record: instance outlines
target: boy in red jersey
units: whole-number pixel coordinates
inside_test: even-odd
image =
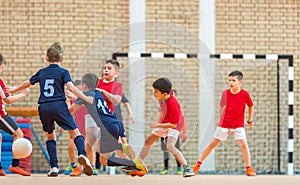
[[[173,154],[174,156],[184,168],[183,173],[183,177],[187,177],[194,176],[194,173],[187,164],[187,163],[181,151],[176,148],[175,145],[181,132],[184,127],[184,117],[181,111],[181,107],[177,100],[171,92],[172,88],[172,84],[169,79],[164,77],[165,78],[160,78],[153,82],[154,96],[158,101],[160,106],[161,112],[160,120],[157,122],[149,124],[151,128],[154,128],[151,133],[146,139],[145,143],[140,153],[139,157],[142,162],[150,152],[152,146],[156,141],[162,137],[168,137],[167,147],[166,145],[167,150]]]
[[[3,101],[8,104],[11,104],[20,100],[25,97],[28,93],[30,89],[27,88],[23,90],[18,94],[13,96],[10,96],[7,90],[7,88],[3,80],[0,77],[0,129],[6,132],[12,136],[14,141],[15,140],[19,138],[23,138],[23,133],[22,131],[12,117],[5,112]],[[19,174],[25,176],[30,176],[31,174],[23,169],[19,167],[19,158],[16,158],[13,153],[13,155],[12,164],[9,169],[10,172],[13,173]],[[2,137],[0,133],[0,176],[5,176],[6,174],[2,168],[1,161],[1,149]],[[0,54],[0,74],[6,65],[6,62],[2,54]]]
[[[115,60],[111,59],[108,59],[102,69],[102,77],[99,81],[97,86],[100,90],[101,94],[102,94],[107,105],[111,112],[112,114],[114,111],[114,105],[119,104],[121,101],[122,97],[123,87],[121,83],[120,82],[116,82],[115,79],[117,76],[119,72],[119,62]]]
[[[123,89],[122,83],[116,81],[117,76],[118,76],[120,65],[118,61],[113,59],[107,59],[102,69],[102,76],[98,83],[97,87],[102,95],[103,95],[105,101],[110,111],[114,114],[114,110],[115,106],[116,105],[120,104],[122,99]],[[127,143],[126,139],[126,135],[123,123],[121,123],[122,129],[122,134],[121,134],[119,142],[124,143],[123,147],[125,148]],[[118,150],[115,152],[117,153],[119,157],[126,158],[126,155]]]
[[[202,154],[197,162],[193,167],[195,174],[199,171],[202,163],[215,147],[222,141],[226,141],[229,135],[233,134],[235,140],[241,148],[242,155],[246,168],[246,176],[256,176],[255,170],[251,167],[250,152],[248,147],[244,125],[244,117],[246,104],[248,107],[248,126],[252,127],[254,124],[253,119],[253,115],[254,109],[252,100],[249,93],[245,90],[240,87],[242,83],[243,76],[242,72],[238,71],[233,71],[228,75],[230,88],[223,91],[222,96],[220,102],[220,119],[217,127],[215,133],[214,138],[208,146],[204,150]]]

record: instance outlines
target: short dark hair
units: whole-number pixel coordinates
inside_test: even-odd
[[[6,66],[6,61],[3,55],[0,53],[0,65],[5,64]]]
[[[90,73],[88,73],[83,76],[81,82],[82,80],[82,84],[86,83],[85,84],[87,85],[88,89],[95,89],[97,87],[98,83],[98,78],[96,74]]]
[[[239,71],[236,70],[236,71],[231,72],[228,76],[228,77],[233,76],[235,76],[239,79],[237,80],[242,80],[243,78],[243,73]]]
[[[113,65],[116,70],[119,70],[120,66],[119,62],[117,60],[111,59],[107,59],[109,60],[106,60],[105,64],[109,64],[109,63]]]
[[[81,80],[75,80],[74,83],[75,86],[80,85],[81,85]]]
[[[163,78],[160,78],[154,81],[152,85],[154,89],[156,89],[160,91],[161,93],[165,93],[170,94],[170,93],[172,89],[172,85],[171,81],[167,78],[165,77],[161,77]]]
[[[49,61],[52,62],[59,62],[63,57],[64,49],[62,45],[58,42],[56,42],[52,44],[47,50],[47,56]]]

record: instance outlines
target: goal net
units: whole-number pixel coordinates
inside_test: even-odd
[[[196,55],[173,54],[153,53],[144,54],[124,53],[115,53],[114,57],[122,64],[118,80],[123,83],[124,92],[129,98],[134,111],[138,101],[138,110],[143,110],[144,114],[135,114],[136,123],[130,123],[128,116],[123,107],[124,124],[127,131],[129,142],[139,150],[146,136],[150,134],[151,130],[148,124],[157,120],[158,114],[158,101],[153,97],[152,82],[159,77],[168,77],[177,91],[177,97],[182,107],[188,127],[188,141],[181,144],[181,149],[188,163],[192,165],[196,162],[204,149],[213,137],[216,123],[219,119],[219,102],[222,91],[228,88],[228,74],[234,70],[239,70],[243,72],[244,76],[242,87],[250,93],[254,103],[254,116],[255,126],[250,128],[245,124],[246,134],[251,156],[252,165],[258,173],[267,174],[286,173],[288,165],[288,122],[289,108],[288,104],[289,84],[289,64],[287,59],[272,60],[265,57],[258,57],[251,59],[243,59],[242,55],[223,59],[218,55],[212,55],[206,58],[202,58]],[[199,173],[234,173],[244,173],[245,167],[240,148],[234,141],[231,135],[227,141],[220,143],[203,164],[204,168]],[[156,142],[152,148],[151,154],[145,159],[150,171],[157,172],[163,168],[163,155],[160,142]],[[176,169],[176,164],[174,157],[170,155],[170,168]],[[137,134],[142,134],[144,138],[138,144],[134,141]],[[140,73],[138,69],[143,70],[143,74],[136,78],[133,74]],[[248,110],[246,107],[245,122],[248,116]],[[144,87],[144,91],[139,90]]]

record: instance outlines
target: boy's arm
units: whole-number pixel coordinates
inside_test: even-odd
[[[29,80],[27,80],[25,81],[18,86],[16,87],[10,87],[7,89],[9,93],[14,93],[27,88],[31,87],[31,84]]]
[[[221,121],[223,116],[223,111],[224,113],[225,106],[220,106],[219,109],[219,120],[216,124],[216,125],[220,124]]]
[[[28,88],[27,88],[23,90],[18,94],[12,96],[8,96],[8,97],[3,99],[4,102],[8,104],[11,104],[16,102],[20,100],[26,96],[28,94],[29,90]]]
[[[250,106],[252,107],[248,107],[248,121],[247,122],[250,127],[254,125],[253,117],[254,111],[254,106]]]
[[[177,124],[167,123],[162,123],[164,124],[158,123],[150,123],[150,127],[153,128],[171,128],[175,129],[177,126]]]
[[[187,139],[187,125],[186,121],[184,121],[184,126],[181,134],[180,135],[180,139],[183,141],[181,142],[185,142]]]
[[[133,124],[135,121],[135,119],[132,113],[131,106],[130,108],[130,104],[131,103],[127,102],[125,103],[124,104],[125,108],[127,112],[128,113],[130,118]]]
[[[121,102],[122,98],[121,96],[116,94],[112,94],[102,89],[98,88],[95,89],[97,90],[102,94],[113,104],[119,104]]]
[[[68,88],[75,96],[79,97],[85,101],[86,102],[90,104],[92,104],[94,99],[93,97],[88,97],[81,92],[78,88],[76,88],[72,82],[69,82],[66,84]]]

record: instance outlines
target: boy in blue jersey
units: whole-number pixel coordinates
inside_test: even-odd
[[[85,105],[89,113],[94,120],[101,131],[101,135],[100,156],[100,164],[107,166],[125,166],[140,170],[144,172],[144,173],[148,173],[147,167],[143,164],[142,164],[138,158],[135,158],[135,153],[130,144],[123,144],[118,142],[122,130],[120,121],[112,114],[107,106],[105,101],[102,95],[96,87],[98,83],[98,79],[97,75],[91,73],[87,73],[82,78],[82,90],[86,96],[91,96],[95,99],[93,104],[88,103],[80,97],[78,97],[74,104],[69,107],[70,111],[73,112],[82,105]],[[116,150],[119,150],[127,154],[127,155],[131,160],[127,159],[114,157],[110,156],[111,151],[112,152]]]
[[[64,86],[66,85],[71,92],[85,101],[92,103],[94,98],[85,96],[80,90],[75,87],[68,71],[60,66],[63,60],[63,48],[60,43],[56,42],[47,49],[46,60],[50,65],[40,70],[28,80],[16,87],[9,89],[9,92],[16,92],[29,87],[39,82],[40,88],[40,95],[38,101],[39,106],[38,108],[39,114],[47,139],[46,144],[50,159],[50,170],[48,174],[49,177],[58,176],[59,170],[57,155],[55,128],[54,122],[56,122],[60,127],[69,132],[71,138],[74,138],[74,142],[78,151],[78,163],[82,165],[86,175],[92,175],[93,172],[92,167],[86,155],[84,144],[84,138],[79,131],[77,125],[68,109],[66,101]]]

